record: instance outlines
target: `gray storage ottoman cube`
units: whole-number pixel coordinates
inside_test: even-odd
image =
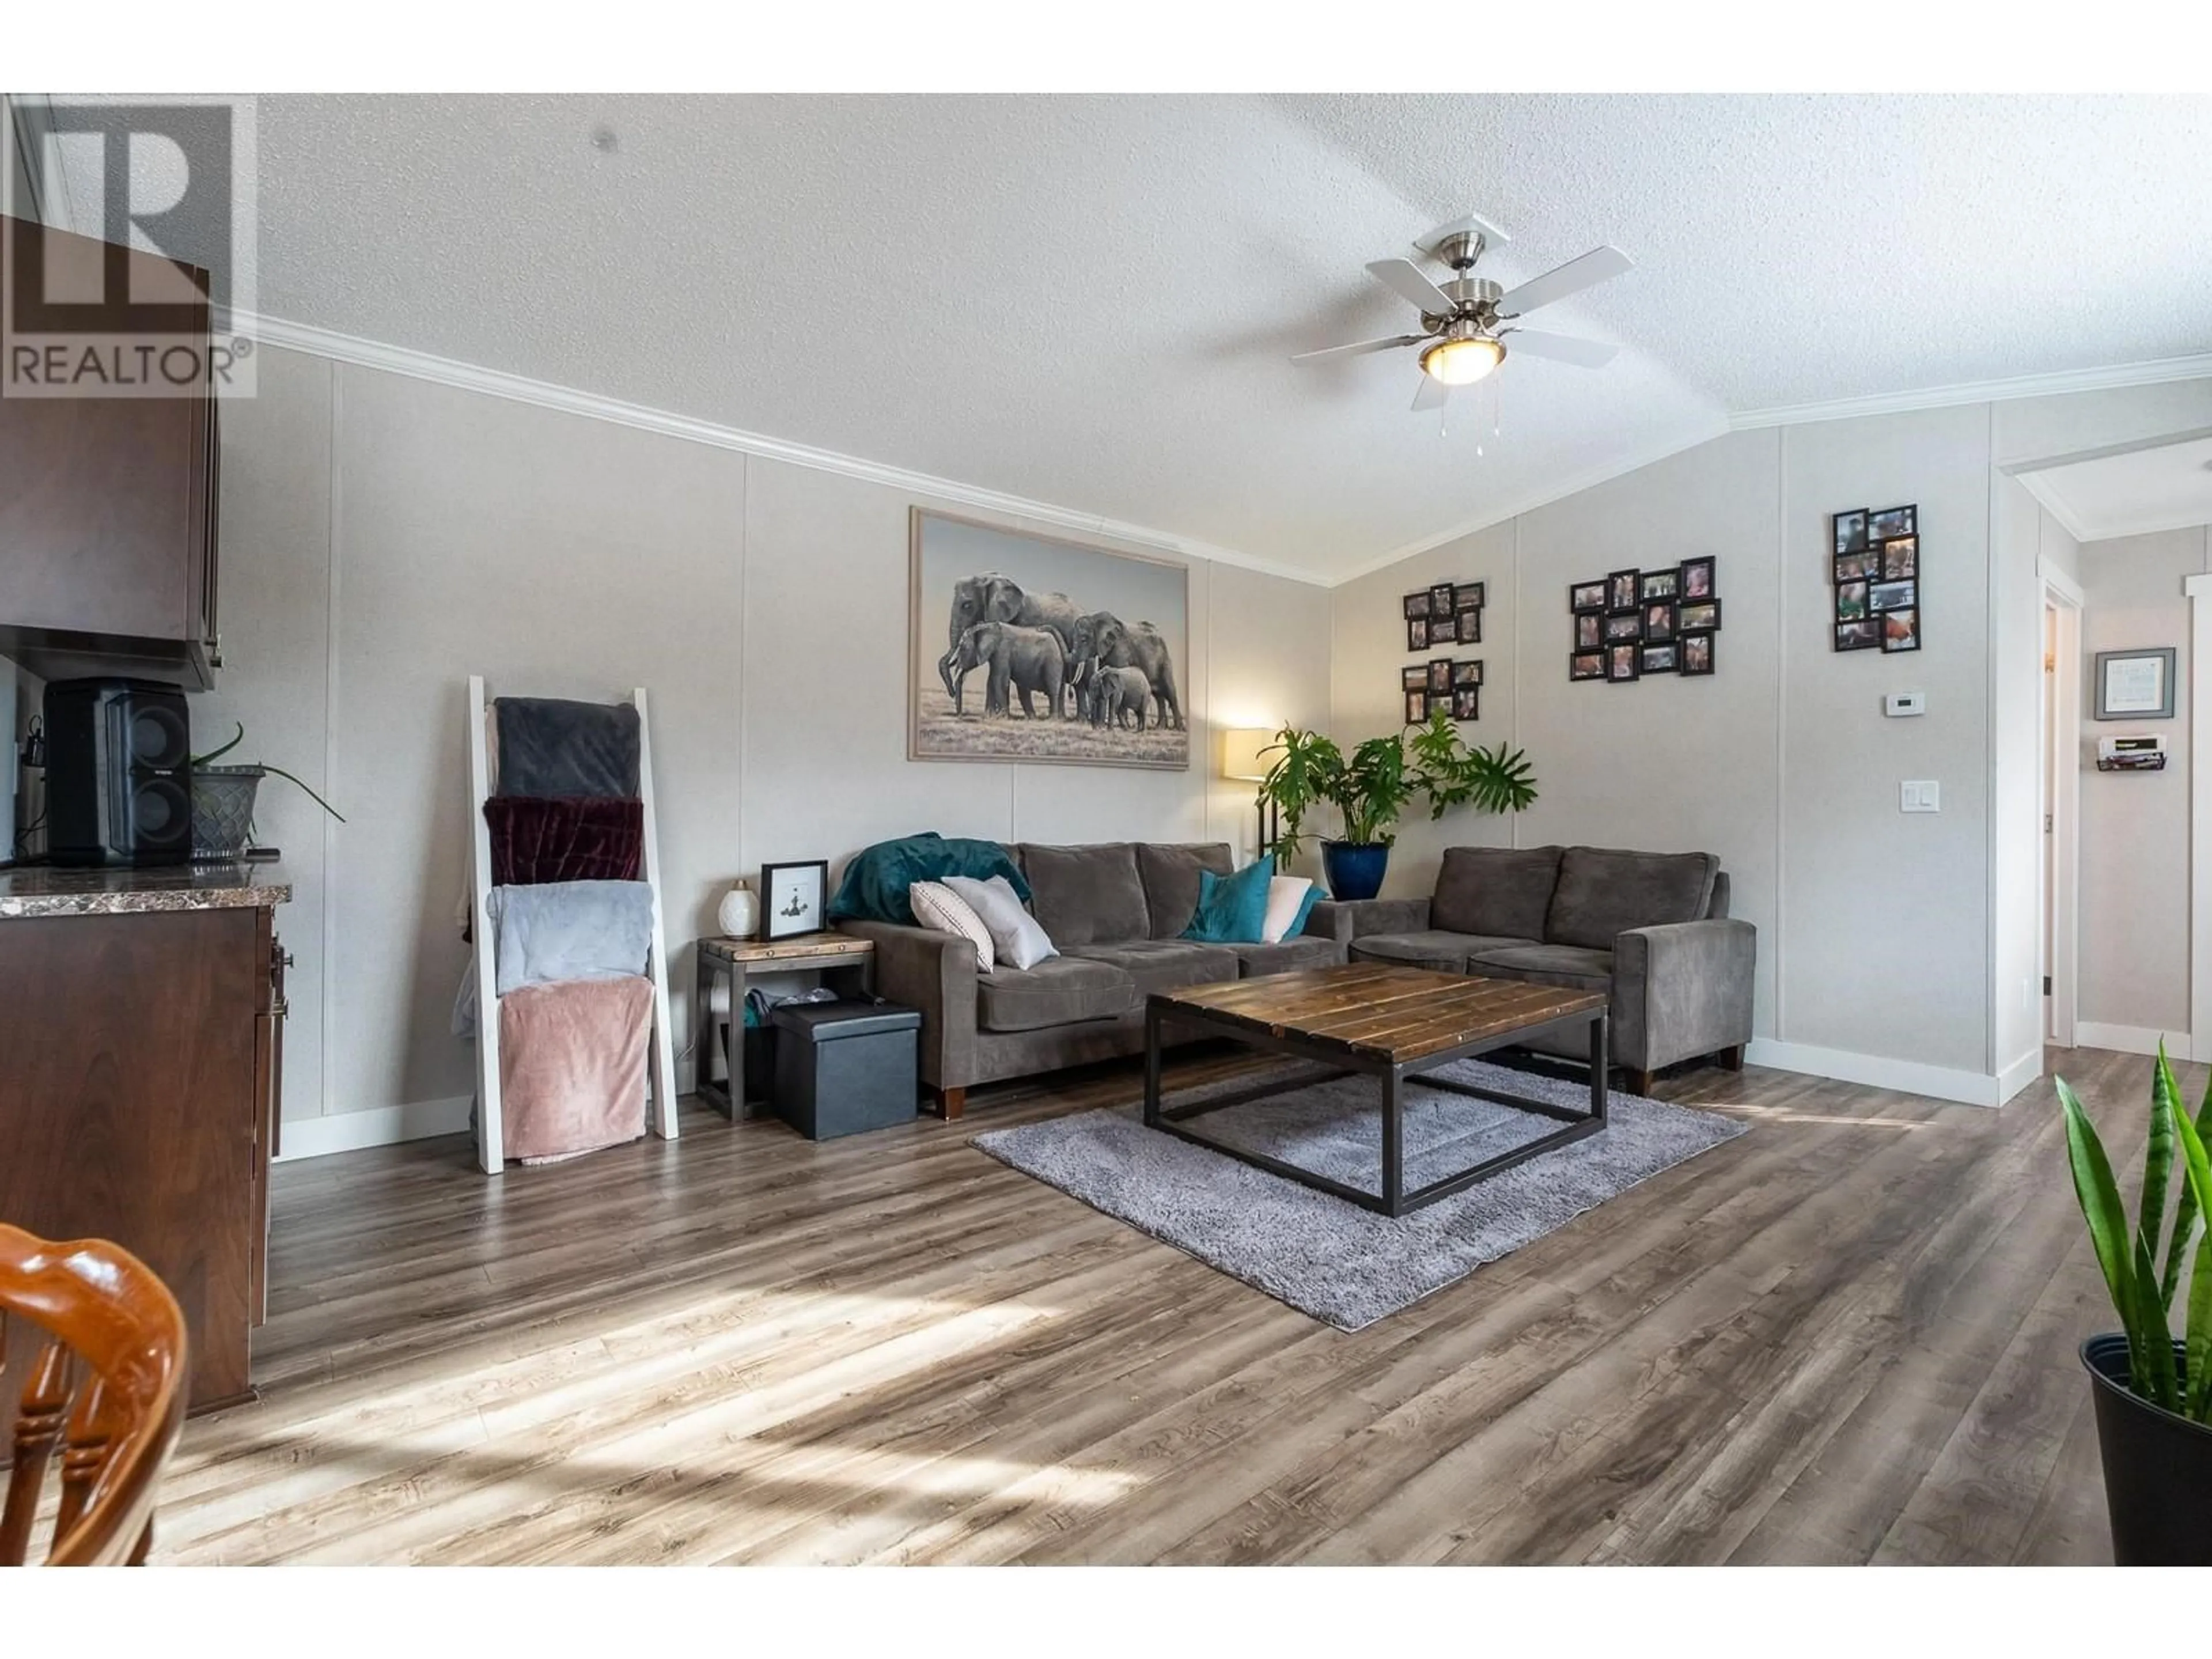
[[[913,1009],[878,1001],[782,1003],[770,1015],[777,1033],[773,1107],[778,1115],[808,1139],[820,1140],[911,1121],[917,1115],[917,1040],[921,1015]]]

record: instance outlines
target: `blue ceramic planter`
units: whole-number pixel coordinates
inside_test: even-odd
[[[1387,844],[1324,841],[1322,847],[1324,872],[1332,898],[1340,901],[1356,901],[1373,898],[1378,892],[1387,868],[1389,849]]]

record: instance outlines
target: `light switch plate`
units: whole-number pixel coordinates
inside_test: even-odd
[[[1936,781],[1903,781],[1900,784],[1900,811],[1904,812],[1936,812],[1940,811],[1940,783]]]

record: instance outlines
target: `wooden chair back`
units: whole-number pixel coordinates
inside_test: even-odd
[[[187,1342],[183,1316],[169,1290],[145,1265],[115,1244],[97,1240],[52,1243],[0,1224],[0,1366],[4,1364],[9,1317],[25,1319],[45,1334],[21,1387],[4,1504],[0,1509],[0,1566],[25,1563],[50,1462],[60,1446],[60,1489],[46,1561],[55,1565],[140,1564],[151,1543],[151,1520],[160,1476],[181,1431],[187,1393]]]

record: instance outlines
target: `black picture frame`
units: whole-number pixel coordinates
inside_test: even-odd
[[[1839,584],[1848,581],[1863,581],[1870,580],[1879,574],[1880,553],[1878,549],[1868,548],[1835,555],[1832,568],[1832,581]]]
[[[1455,660],[1452,666],[1452,688],[1455,691],[1472,687],[1480,688],[1484,683],[1484,665],[1481,659]]]
[[[1713,674],[1717,655],[1717,639],[1714,633],[1701,631],[1694,634],[1686,634],[1681,637],[1680,665],[1676,672],[1683,677],[1700,677]]]
[[[1638,597],[1639,602],[1647,604],[1657,600],[1671,600],[1680,596],[1680,566],[1640,572]]]
[[[1880,544],[1880,579],[1885,581],[1901,580],[1917,580],[1917,536],[1912,535],[1887,539]]]
[[[1669,639],[1662,641],[1650,642],[1639,647],[1638,677],[1678,672],[1680,659],[1679,640]]]
[[[1595,581],[1570,584],[1570,613],[1601,612],[1607,609],[1607,584],[1603,579]]]
[[[1482,643],[1482,612],[1480,609],[1456,612],[1454,621],[1453,641],[1459,644],[1477,645]]]
[[[1427,679],[1426,690],[1432,696],[1442,695],[1448,696],[1452,685],[1452,659],[1449,658],[1431,658],[1426,665]]]
[[[1609,612],[1634,611],[1640,599],[1640,571],[1632,568],[1610,573],[1607,579],[1607,608]]]
[[[1835,590],[1834,601],[1834,620],[1838,623],[1864,620],[1872,615],[1869,601],[1871,584],[1864,580],[1837,583]]]
[[[1479,722],[1480,690],[1479,686],[1455,688],[1451,695],[1451,715],[1455,721]]]
[[[1857,508],[1832,514],[1832,552],[1839,556],[1847,553],[1865,551],[1869,544],[1867,508]]]
[[[1833,624],[1835,650],[1838,653],[1879,648],[1882,641],[1882,629],[1879,619],[1867,616],[1850,620],[1838,619]]]
[[[823,931],[827,928],[826,907],[829,900],[826,860],[764,863],[759,873],[763,941],[769,941]],[[795,915],[788,913],[777,898],[777,883],[798,872],[811,872],[812,901]],[[795,902],[804,894],[804,883],[792,890]]]
[[[1401,693],[1419,691],[1425,695],[1427,685],[1427,670],[1425,665],[1413,665],[1401,669]]]
[[[1602,647],[1608,647],[1618,643],[1640,641],[1643,635],[1643,614],[1640,609],[1623,612],[1609,613],[1605,617],[1602,635]]]
[[[1570,660],[1570,681],[1602,681],[1607,676],[1607,653],[1602,649],[1571,653]]]
[[[1476,581],[1472,583],[1455,584],[1454,590],[1454,608],[1455,611],[1480,611],[1486,605],[1486,590],[1485,582]]]
[[[1869,584],[1868,604],[1869,614],[1881,615],[1893,611],[1917,608],[1918,601],[1917,580],[1875,581]]]
[[[1410,617],[1406,620],[1407,634],[1407,649],[1409,653],[1425,652],[1430,647],[1429,620],[1426,617]]]
[[[1881,613],[1877,619],[1881,626],[1881,648],[1886,653],[1901,653],[1918,651],[1922,648],[1921,610],[1917,602],[1912,605]]]
[[[1722,602],[1718,598],[1678,600],[1676,606],[1676,628],[1678,635],[1682,636],[1717,632],[1721,624]]]
[[[1703,600],[1717,599],[1717,559],[1716,556],[1700,556],[1682,561],[1678,567],[1679,585],[1677,597],[1685,600]]]
[[[1678,602],[1671,599],[1648,600],[1642,607],[1643,639],[1647,642],[1664,642],[1674,640],[1678,633]]]
[[[1454,613],[1454,585],[1449,581],[1431,585],[1429,590],[1430,616],[1448,617]]]
[[[1611,646],[1607,650],[1607,666],[1606,678],[1608,683],[1628,683],[1640,677],[1640,643],[1623,643]]]
[[[1569,586],[1569,611],[1574,624],[1569,659],[1570,680],[1601,679],[1617,683],[1655,674],[1681,672],[1685,641],[1693,635],[1708,641],[1721,629],[1723,615],[1718,585],[1718,556],[1702,553],[1653,569],[1616,569],[1600,581],[1574,582]],[[1717,653],[1709,642],[1695,653],[1704,666],[1691,672],[1709,674]],[[1602,596],[1603,612],[1595,608]]]
[[[1574,649],[1579,652],[1601,649],[1603,643],[1602,631],[1604,622],[1602,612],[1581,612],[1574,615]]]
[[[1425,725],[1429,717],[1429,701],[1427,693],[1408,691],[1404,694],[1404,725],[1410,726]]]
[[[1894,507],[1869,511],[1867,525],[1867,537],[1869,544],[1902,538],[1917,538],[1917,505],[1906,505]]]
[[[1402,601],[1404,617],[1408,619],[1418,617],[1425,618],[1431,615],[1430,593],[1425,589],[1418,592],[1405,595]]]

